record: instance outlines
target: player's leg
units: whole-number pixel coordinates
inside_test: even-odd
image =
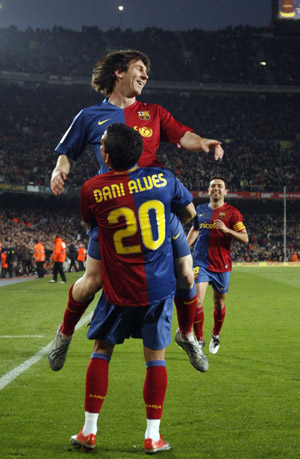
[[[203,349],[204,345],[203,326],[204,322],[204,312],[203,305],[207,288],[209,283],[208,281],[203,281],[199,282],[198,283],[196,279],[197,304],[196,313],[195,312],[194,328],[194,332],[196,337]]]
[[[218,352],[220,345],[220,334],[223,324],[225,318],[226,310],[225,303],[226,293],[221,293],[213,289],[214,313],[213,312],[214,318],[214,323],[211,340],[209,346],[209,350],[211,354],[215,354]]]
[[[145,405],[147,422],[145,431],[144,450],[148,454],[169,450],[171,447],[169,443],[165,442],[160,434],[160,425],[167,386],[167,373],[165,357],[165,348],[171,343],[171,329],[173,310],[173,297],[170,297],[160,303],[145,308],[140,319],[140,328],[144,346],[144,355],[146,367],[146,372],[143,390],[143,394]]]
[[[95,340],[93,351],[86,375],[85,406],[85,422],[79,434],[71,436],[71,444],[77,447],[80,447],[85,450],[93,450],[96,445],[97,423],[99,414],[107,392],[108,386],[109,364],[111,357],[113,353],[114,345],[105,342],[101,340]]]
[[[86,269],[83,276],[79,279],[70,287],[67,305],[64,314],[63,321],[58,328],[55,338],[48,354],[48,358],[50,366],[54,371],[60,370],[63,366],[66,359],[68,348],[76,325],[93,299],[95,293],[102,287],[101,266],[101,258],[99,248],[99,244],[97,240],[90,238],[86,265]]]
[[[183,340],[194,341],[193,330],[193,325],[197,301],[195,284],[194,283],[193,262],[189,247],[186,238],[185,233],[177,215],[171,213],[170,224],[170,231],[172,239],[172,245],[175,267],[176,281],[176,291],[174,299],[175,303],[180,334]]]
[[[169,443],[165,442],[160,434],[160,425],[167,386],[167,374],[165,358],[165,349],[155,350],[144,347],[144,354],[146,365],[146,373],[143,390],[143,394],[146,410],[147,424],[145,433],[144,450],[148,454],[169,450],[171,447]]]
[[[210,353],[215,354],[218,352],[220,345],[220,334],[223,324],[225,317],[226,312],[225,301],[226,295],[228,291],[230,278],[230,272],[226,272],[224,273],[217,273],[213,274],[214,278],[212,282],[213,288],[214,314],[214,324],[212,332],[212,337],[209,345],[209,349]]]
[[[204,372],[208,371],[208,361],[193,333],[193,326],[195,317],[197,302],[196,288],[194,283],[193,262],[192,258],[183,228],[177,216],[172,215],[170,226],[170,230],[172,237],[172,244],[175,263],[175,270],[177,282],[176,287],[176,291],[174,301],[176,308],[178,323],[179,327],[175,334],[175,343],[179,346],[186,352],[192,365],[199,371]]]

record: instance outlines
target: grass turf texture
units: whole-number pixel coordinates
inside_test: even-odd
[[[206,351],[210,366],[207,374],[198,373],[189,364],[185,353],[172,342],[167,351],[168,385],[161,428],[164,438],[172,444],[172,451],[161,453],[160,457],[197,459],[211,457],[224,458],[298,458],[300,453],[299,428],[299,349],[297,341],[299,321],[300,273],[297,267],[236,267],[232,273],[230,288],[226,304],[227,310],[219,353],[213,357],[207,352],[213,320],[211,287],[204,302]],[[70,436],[79,432],[84,420],[85,374],[93,344],[86,339],[86,325],[77,330],[71,345],[65,367],[59,372],[50,371],[46,356],[19,376],[0,391],[0,458],[75,458],[82,453],[69,445]],[[46,278],[0,288],[1,308],[0,335],[1,357],[0,368],[2,376],[35,354],[52,340],[64,310],[68,289],[78,274],[68,274],[68,284],[49,284]],[[109,389],[99,419],[95,457],[116,459],[145,457],[143,449],[145,414],[142,392],[145,373],[141,340],[128,340],[122,345],[116,347],[110,366]],[[10,335],[41,335],[43,337],[3,338]],[[178,323],[174,314],[173,336]],[[96,303],[95,299],[86,314],[91,312]]]

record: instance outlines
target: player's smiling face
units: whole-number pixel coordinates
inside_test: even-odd
[[[131,61],[126,72],[121,72],[115,73],[118,77],[119,86],[122,93],[125,97],[135,97],[140,95],[148,79],[147,68],[141,60],[136,61]]]
[[[220,179],[214,179],[210,182],[208,192],[210,197],[215,201],[223,200],[227,193],[226,187],[224,181]]]

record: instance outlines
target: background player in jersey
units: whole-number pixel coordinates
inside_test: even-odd
[[[225,304],[225,300],[228,289],[230,278],[230,274],[232,267],[230,246],[232,238],[247,245],[249,238],[243,220],[241,213],[234,207],[224,202],[227,191],[224,179],[220,177],[214,177],[210,182],[208,190],[210,198],[210,202],[206,204],[201,204],[196,208],[197,213],[193,222],[193,226],[190,230],[187,239],[190,246],[196,241],[193,253],[193,258],[194,270],[197,294],[198,301],[194,326],[194,331],[197,339],[202,347],[204,346],[203,331],[203,325],[204,319],[203,304],[208,284],[212,284],[213,290],[214,312],[214,324],[211,340],[209,346],[210,353],[215,354],[218,352],[220,344],[220,334],[226,311]]]
[[[87,337],[95,340],[93,351],[86,378],[85,423],[79,434],[71,437],[71,444],[93,450],[96,444],[97,418],[108,388],[108,368],[115,344],[121,344],[126,337],[143,338],[146,375],[143,391],[147,417],[147,426],[145,434],[144,447],[146,453],[154,453],[170,449],[170,445],[163,440],[159,432],[159,427],[167,385],[167,377],[165,357],[165,348],[171,343],[171,326],[173,301],[176,285],[173,264],[173,254],[169,229],[171,209],[177,211],[184,221],[194,218],[195,212],[191,194],[176,178],[172,172],[162,168],[139,168],[136,163],[142,150],[142,138],[137,132],[123,124],[118,123],[109,126],[102,139],[101,152],[106,164],[113,169],[86,181],[81,190],[81,214],[86,225],[91,225],[96,221],[99,227],[99,241],[102,257],[103,293],[94,314]]]
[[[50,182],[51,188],[54,194],[61,194],[65,189],[65,182],[70,171],[71,160],[75,160],[81,155],[88,144],[93,145],[102,172],[107,170],[100,154],[101,138],[108,125],[116,122],[124,123],[138,131],[144,139],[143,152],[138,164],[142,166],[161,166],[155,154],[161,141],[166,141],[192,151],[203,151],[207,153],[212,149],[216,160],[222,158],[223,150],[219,141],[200,137],[190,128],[175,120],[171,114],[159,105],[139,102],[135,98],[140,95],[147,81],[150,64],[148,57],[142,52],[131,50],[110,53],[103,60],[99,62],[93,72],[92,85],[96,91],[104,94],[106,98],[102,102],[80,111],[56,148],[60,154]],[[57,370],[61,369],[64,363],[68,347],[76,324],[93,298],[95,293],[102,286],[101,271],[101,260],[96,236],[92,233],[88,250],[85,274],[70,289],[68,302],[63,321],[58,330],[55,341],[49,353],[49,361],[52,369]],[[197,301],[192,268],[192,260],[182,227],[173,220],[177,226],[173,229],[177,286],[175,301],[181,335],[178,343],[188,354],[191,362],[198,370],[202,371],[198,355],[200,351],[192,333],[193,321]]]

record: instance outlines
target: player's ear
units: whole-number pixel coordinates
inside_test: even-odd
[[[104,153],[104,160],[105,164],[109,169],[111,166],[110,155],[108,153]]]
[[[115,77],[116,75],[117,80],[119,80],[123,78],[123,74],[124,72],[120,69],[116,68],[114,71]]]
[[[224,195],[226,196],[228,192],[228,189],[225,189]]]

